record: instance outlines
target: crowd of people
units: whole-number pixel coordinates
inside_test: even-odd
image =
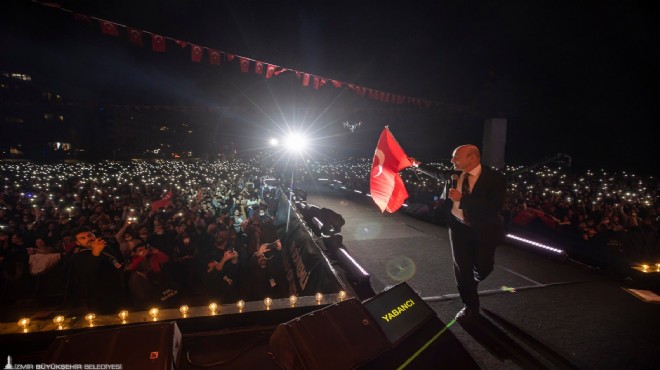
[[[115,312],[121,307],[146,308],[152,305],[171,306],[199,297],[205,302],[210,298],[225,302],[288,296],[288,288],[279,253],[282,247],[273,219],[277,208],[276,189],[265,185],[264,179],[277,177],[273,170],[256,158],[207,161],[152,161],[40,164],[25,162],[3,162],[0,183],[0,263],[3,305],[35,297],[35,278],[49,274],[49,280],[58,281],[64,295],[72,300],[78,297],[97,312]],[[507,168],[508,192],[503,216],[508,227],[524,227],[548,234],[569,237],[585,249],[605,247],[649,257],[659,257],[657,180],[624,172],[588,171],[579,173],[569,168],[547,165],[537,169]],[[301,161],[294,172],[294,189],[299,181],[323,179],[366,194],[369,190],[370,157],[358,159]],[[401,172],[410,196],[407,204],[422,203],[429,206],[431,218],[442,201],[443,184],[408,169]],[[450,170],[450,164],[434,163],[439,169]]]
[[[123,308],[144,309],[151,306],[174,307],[183,299],[192,303],[196,297],[207,304],[209,298],[228,303],[240,300],[258,300],[288,296],[289,291],[280,259],[282,245],[273,218],[277,208],[276,189],[265,185],[264,179],[272,175],[272,169],[264,169],[256,158],[244,160],[234,158],[227,160],[186,162],[182,161],[37,164],[26,162],[3,163],[0,181],[0,260],[3,305],[35,298],[35,277],[48,276],[48,281],[58,281],[61,293],[73,302],[76,297],[97,313],[114,313]]]
[[[631,173],[600,170],[579,171],[562,165],[549,163],[532,169],[521,167],[508,167],[502,171],[507,175],[508,190],[503,215],[506,225],[511,228],[524,228],[543,235],[559,238],[562,242],[571,244],[570,248],[581,248],[584,254],[612,251],[628,258],[655,258],[660,260],[660,246],[658,242],[658,230],[660,226],[660,205],[658,201],[658,180],[651,176],[640,176]],[[311,163],[307,169],[315,176],[339,182],[349,189],[358,190],[366,194],[369,190],[369,179],[372,163],[371,158],[359,158],[348,161],[328,161]],[[419,174],[411,168],[401,173],[409,193],[408,205],[423,204],[428,205],[429,217],[433,220],[433,213],[441,205],[444,184]],[[440,170],[451,171],[451,163],[431,163]]]

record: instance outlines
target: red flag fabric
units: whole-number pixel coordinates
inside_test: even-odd
[[[118,36],[119,34],[118,29],[116,24],[108,21],[102,20],[101,20],[100,24],[102,33],[105,34],[114,36]]]
[[[164,37],[160,35],[152,34],[152,50],[156,52],[165,52],[166,48],[166,44],[165,39]]]
[[[240,57],[240,68],[242,72],[247,73],[249,70],[249,59],[248,59],[244,57]]]
[[[316,90],[318,90],[320,86],[320,78],[315,76],[313,80],[313,88]]]
[[[91,18],[85,14],[75,13],[73,15],[74,20],[87,23],[91,23]]]
[[[211,49],[209,49],[209,60],[210,64],[219,65],[221,64],[221,55],[219,51]]]
[[[187,43],[184,41],[178,40],[173,41],[182,48],[183,48],[187,47]]]
[[[136,45],[141,46],[142,46],[142,31],[136,29],[130,28],[128,28],[128,37],[130,42]]]
[[[152,202],[151,207],[151,213],[153,213],[157,211],[162,208],[167,208],[170,204],[171,199],[173,194],[172,195],[172,191],[168,191],[164,197],[162,199]]]
[[[259,61],[258,60],[255,64],[255,73],[260,74],[262,74],[263,73],[264,63]]]
[[[370,178],[370,189],[371,197],[383,213],[385,211],[393,213],[399,209],[408,196],[404,183],[399,174],[401,170],[412,165],[407,156],[387,127],[385,127],[380,136],[373,159],[372,168]]]
[[[203,48],[197,45],[191,45],[191,60],[194,62],[200,62],[203,54]]]
[[[267,64],[266,71],[266,76],[265,76],[267,79],[272,77],[275,71],[276,67],[276,66],[271,64]]]
[[[235,57],[235,55],[233,54],[226,54],[227,60],[228,61],[233,61]]]
[[[310,78],[310,74],[306,73],[304,73],[303,76],[302,85],[306,87],[309,86]]]
[[[548,228],[552,229],[556,229],[558,225],[558,220],[552,216],[546,213],[541,210],[530,208],[526,208],[513,217],[512,222],[518,225],[524,226],[537,219],[543,222]]]

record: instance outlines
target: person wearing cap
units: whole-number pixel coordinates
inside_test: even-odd
[[[80,285],[89,310],[95,313],[115,313],[124,308],[126,303],[123,267],[118,256],[108,248],[105,240],[96,237],[89,227],[82,226],[72,230],[72,235],[76,244],[72,252],[71,263],[73,278],[77,279]]]

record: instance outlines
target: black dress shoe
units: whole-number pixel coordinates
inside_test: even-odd
[[[460,322],[463,322],[472,320],[478,317],[479,315],[479,308],[465,307],[462,309],[456,314],[455,319]]]

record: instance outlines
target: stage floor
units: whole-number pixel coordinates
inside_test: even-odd
[[[656,333],[660,325],[660,305],[644,302],[623,288],[636,288],[633,283],[615,280],[600,272],[574,263],[569,260],[562,261],[511,246],[504,245],[497,248],[495,270],[479,287],[482,305],[487,311],[479,323],[469,328],[454,323],[449,329],[461,342],[482,369],[555,368],[606,369],[642,369],[657,368],[657,349],[660,345],[660,336]],[[342,230],[344,246],[371,275],[372,288],[379,292],[404,280],[429,303],[443,322],[449,323],[462,305],[457,295],[452,269],[452,257],[446,228],[419,220],[400,212],[393,214],[381,213],[369,197],[351,191],[329,188],[326,182],[299,184],[306,191],[308,204],[329,208],[342,215],[346,222]]]

